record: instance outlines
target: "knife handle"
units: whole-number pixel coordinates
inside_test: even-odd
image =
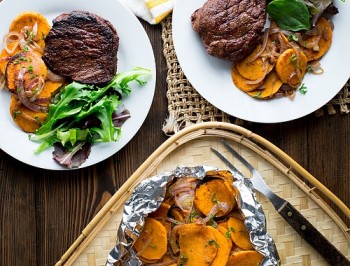
[[[311,246],[317,250],[330,265],[334,266],[338,265],[341,266],[350,265],[350,261],[336,248],[296,209],[287,201],[278,211],[283,218],[295,229],[302,238],[308,242]]]

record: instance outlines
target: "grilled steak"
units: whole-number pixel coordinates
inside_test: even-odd
[[[109,82],[114,76],[117,70],[117,54],[119,43],[119,38],[116,30],[110,22],[100,16],[84,11],[73,11],[71,12],[62,14],[54,19],[52,28],[45,39],[45,47],[43,59],[50,70],[63,76],[68,77],[77,82],[88,84],[101,84]]]
[[[198,32],[208,53],[213,56],[234,62],[238,62],[248,55],[255,47],[262,34],[262,30],[266,21],[266,4],[265,0],[208,0],[204,5],[192,14],[191,19],[193,29]]]

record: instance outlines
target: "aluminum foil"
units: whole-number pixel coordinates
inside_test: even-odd
[[[106,265],[111,266],[117,265],[134,266],[142,265],[141,261],[136,255],[132,248],[133,245],[139,236],[144,224],[144,219],[150,213],[156,211],[164,199],[166,192],[166,185],[175,178],[188,177],[193,177],[201,180],[210,173],[211,176],[214,171],[221,171],[216,168],[205,166],[189,167],[179,166],[173,171],[160,174],[149,178],[141,182],[135,189],[129,199],[125,202],[124,207],[122,221],[119,227],[118,232],[116,245],[109,254]],[[236,180],[233,184],[237,190],[237,201],[242,212],[245,217],[245,224],[250,236],[251,241],[256,250],[265,256],[261,264],[264,266],[271,265],[280,265],[280,261],[274,241],[266,231],[266,219],[261,206],[258,202],[252,188],[252,184],[250,180],[240,175],[235,174],[230,171]]]

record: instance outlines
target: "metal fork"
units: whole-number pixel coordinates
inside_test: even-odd
[[[287,201],[275,194],[266,184],[263,178],[257,170],[250,164],[236,151],[224,141],[222,141],[223,144],[229,152],[235,156],[244,166],[248,168],[252,175],[250,179],[253,185],[253,188],[261,193],[268,198],[280,215],[297,231],[299,235],[318,251],[330,265],[337,265],[341,266],[350,265],[350,261],[335,247],[311,224],[306,218]],[[211,148],[214,154],[227,165],[234,175],[238,175],[243,176],[241,172],[227,159],[215,149]]]

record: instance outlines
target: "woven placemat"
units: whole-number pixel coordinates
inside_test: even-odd
[[[163,130],[166,134],[171,135],[188,126],[196,123],[209,121],[228,122],[234,123],[240,125],[244,125],[245,121],[238,119],[227,114],[215,107],[203,98],[193,87],[187,79],[181,68],[176,55],[173,43],[172,34],[172,16],[170,15],[161,23],[162,27],[163,52],[166,60],[167,68],[167,88],[168,110],[169,114],[163,126]],[[314,112],[316,117],[320,117],[326,114],[332,115],[337,113],[344,114],[350,113],[350,79],[337,95],[323,107]]]

